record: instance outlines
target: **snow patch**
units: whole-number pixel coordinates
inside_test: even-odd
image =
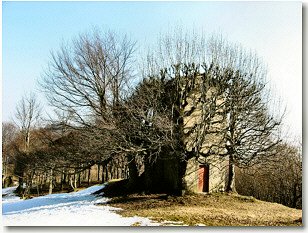
[[[115,213],[116,208],[106,205],[95,205],[99,203],[106,203],[109,199],[92,194],[103,188],[105,185],[96,185],[80,191],[71,193],[52,194],[26,200],[19,199],[12,202],[6,200],[12,195],[13,196],[13,191],[17,188],[5,189],[2,190],[6,195],[2,197],[3,203],[2,208],[3,226],[130,226],[138,222],[142,226],[156,226],[161,224],[153,222],[149,218],[133,217],[125,218]]]
[[[19,198],[21,197],[16,196],[14,193],[14,192],[17,188],[19,186],[15,186],[13,187],[3,188],[2,191],[2,203],[14,202],[22,200]]]

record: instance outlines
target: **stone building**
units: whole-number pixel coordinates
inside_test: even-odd
[[[184,142],[187,151],[200,154],[188,160],[185,176],[185,180],[188,190],[195,192],[212,192],[225,191],[227,185],[229,164],[228,158],[220,155],[225,150],[221,145],[222,136],[219,132],[224,125],[225,120],[223,116],[223,103],[224,99],[220,96],[216,94],[215,84],[210,84],[211,86],[206,93],[202,93],[200,86],[204,85],[205,78],[201,75],[196,78],[196,84],[186,99],[186,105],[184,109],[184,131],[185,137]],[[209,106],[214,100],[216,104]]]
[[[195,78],[189,77],[184,81],[186,88],[182,106],[181,106],[183,117],[183,132],[184,136],[183,140],[188,161],[184,162],[167,149],[162,152],[156,162],[145,168],[146,188],[153,192],[179,192],[183,187],[183,180],[187,190],[194,192],[216,192],[225,191],[227,186],[228,180],[229,161],[227,157],[221,155],[226,154],[222,141],[221,129],[224,125],[225,120],[223,111],[224,101],[223,97],[217,94],[215,88],[215,83],[205,83],[209,80],[201,74]],[[202,89],[203,85],[207,85],[206,89]]]

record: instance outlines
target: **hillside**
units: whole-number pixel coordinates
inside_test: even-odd
[[[293,209],[276,203],[271,203],[258,200],[252,197],[241,196],[236,194],[225,194],[221,193],[211,194],[191,194],[179,197],[162,194],[140,195],[142,194],[124,194],[121,196],[114,196],[111,198],[106,198],[104,194],[108,189],[101,189],[106,185],[97,185],[75,192],[53,194],[34,198],[26,200],[22,200],[13,194],[15,187],[2,189],[2,210],[4,225],[11,225],[15,226],[19,225],[44,226],[55,225],[112,226],[136,226],[183,225],[230,226],[302,226],[302,210]]]
[[[258,200],[252,197],[241,196],[236,194],[196,194],[186,195],[182,197],[175,197],[164,195],[137,195],[135,194],[124,197],[115,197],[106,203],[114,207],[118,207],[122,209],[117,212],[124,216],[138,216],[147,217],[155,221],[173,221],[180,222],[180,225],[195,225],[218,226],[302,226],[302,210],[293,209],[276,203],[271,203]]]

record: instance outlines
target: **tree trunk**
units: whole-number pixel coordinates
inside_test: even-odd
[[[19,176],[18,180],[19,178],[19,184],[16,190],[19,195],[19,196],[23,196],[24,192],[24,186],[23,188],[24,178],[20,176]]]
[[[109,165],[107,171],[108,169],[109,179],[110,180],[114,179],[113,178],[113,162],[111,162],[113,161],[109,162]]]
[[[128,172],[129,174],[128,170],[128,166],[126,164],[124,167],[123,177],[124,179],[128,179]]]
[[[31,193],[31,189],[33,184],[33,180],[35,173],[35,171],[33,171],[28,175],[26,185],[26,187],[25,193],[28,197]]]
[[[117,166],[114,165],[114,175],[115,179],[116,179],[120,178],[118,176],[118,170]],[[118,164],[117,162],[116,164]]]
[[[114,165],[112,160],[111,160],[109,168],[110,179],[114,179]]]
[[[294,208],[298,207],[296,206],[297,204],[298,197],[297,192],[297,184],[296,182],[293,186],[293,192],[292,203],[292,207]]]
[[[187,167],[187,161],[183,160],[184,161],[180,161],[179,166],[179,185],[180,185],[179,190],[180,192],[178,193],[182,196],[184,195],[187,190],[187,184],[185,178],[186,171]]]
[[[52,194],[53,186],[53,170],[51,167],[50,171],[50,175],[49,186],[49,194]]]
[[[46,185],[47,185],[47,179],[48,173],[46,171],[44,174],[44,179],[43,184]]]
[[[107,182],[109,179],[108,170],[108,166],[106,163],[105,168],[105,181]]]
[[[61,181],[61,190],[65,189],[64,188],[64,186],[66,182],[66,175],[65,171],[62,172]]]
[[[37,185],[37,196],[39,196],[39,185]]]
[[[4,158],[3,159],[3,171],[2,178],[3,176],[2,181],[2,187],[4,188],[8,187],[6,182],[5,181],[7,177],[7,156],[3,153]]]
[[[29,178],[30,180],[29,176],[31,175],[27,175],[25,181],[26,186],[25,187],[24,192],[24,196],[26,199],[29,195],[29,184],[30,186]]]
[[[90,185],[90,180],[91,172],[91,168],[89,168],[88,173],[88,180],[87,181],[89,187]]]
[[[144,189],[145,193],[150,193],[155,190],[156,192],[157,186],[156,184],[156,186],[152,183],[158,183],[153,179],[157,177],[156,176],[152,174],[153,168],[150,163],[149,163],[147,159],[145,159],[144,164],[144,172],[143,174],[144,178],[143,183],[144,181]],[[157,165],[156,164],[156,168],[155,171],[157,169]]]
[[[121,168],[117,168],[117,179],[120,179],[121,177]]]
[[[229,171],[228,177],[228,181],[226,189],[227,192],[232,192],[236,193],[235,182],[235,168],[233,159],[233,155],[230,155],[229,158],[229,168],[228,173]]]
[[[102,176],[101,174],[102,180],[102,184],[106,183],[105,182],[104,169],[104,165],[102,165],[102,170],[101,168],[102,172]]]
[[[97,180],[99,183],[100,179],[100,166],[101,165],[97,164]]]
[[[70,186],[73,188],[71,189],[75,189],[73,181],[73,177],[70,175],[69,174],[69,178]]]
[[[130,153],[128,156],[128,166],[129,174],[128,189],[134,189],[137,184],[138,176],[138,171],[135,159]]]
[[[81,187],[81,172],[79,172],[78,175],[78,187]]]
[[[76,173],[74,174],[74,188],[77,188],[77,174]],[[76,172],[76,171],[75,171]]]
[[[44,182],[44,174],[43,174],[41,175],[40,176],[40,190],[43,190],[43,184],[44,186],[43,180]]]

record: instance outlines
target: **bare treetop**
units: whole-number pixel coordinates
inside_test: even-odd
[[[28,93],[30,94],[24,96],[17,105],[16,107],[15,118],[15,122],[21,129],[21,133],[23,134],[25,146],[25,150],[29,149],[30,137],[30,132],[31,128],[35,126],[38,122],[39,121],[42,109],[40,104],[37,99],[36,95],[33,93]]]
[[[129,82],[132,76],[132,63],[134,58],[135,42],[131,41],[127,36],[120,36],[110,31],[102,34],[96,31],[92,34],[83,34],[74,40],[71,46],[63,45],[59,51],[52,53],[52,58],[48,68],[45,72],[40,83],[47,95],[49,102],[54,106],[62,110],[71,112],[74,117],[73,122],[81,124],[86,124],[92,119],[104,121],[108,119],[108,108],[117,105],[127,90]]]

